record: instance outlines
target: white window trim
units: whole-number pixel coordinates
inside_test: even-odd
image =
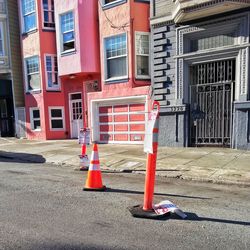
[[[26,31],[25,26],[24,18],[23,9],[22,0],[20,0],[20,5],[21,15],[21,19],[22,33],[24,34],[29,33],[33,31],[37,30],[38,21],[38,17],[37,12],[38,14],[37,8],[37,4],[35,0],[34,0],[35,6],[35,10],[32,12],[27,13],[25,16],[29,15],[33,13],[35,13],[36,19],[35,17],[36,23],[35,27],[30,30]]]
[[[48,30],[55,30],[55,27],[45,27],[44,24],[45,20],[44,19],[44,12],[43,1],[41,0],[42,17],[42,21],[43,23],[42,25],[43,29]],[[49,9],[48,12],[53,12],[54,14],[54,25],[55,23],[55,7],[53,11],[52,11],[51,5],[52,7],[51,0],[48,0]]]
[[[62,106],[50,106],[48,107],[49,111],[49,115],[50,127],[50,131],[65,131],[65,118],[64,107]],[[54,117],[52,118],[51,114],[51,110],[53,110],[54,109],[61,109],[62,113],[62,117],[60,118]],[[63,122],[63,128],[52,128],[52,120],[62,120]]]
[[[135,68],[135,75],[136,79],[148,79],[152,78],[150,76],[150,33],[148,32],[141,32],[135,31],[134,48],[135,54],[134,52]],[[148,35],[149,41],[149,46],[148,44],[149,48],[148,61],[149,72],[149,75],[138,75],[137,73],[137,49],[136,44],[137,46],[136,41],[136,35]],[[147,55],[142,55],[138,54],[138,55],[142,56],[146,56]]]
[[[48,86],[48,74],[47,70],[46,57],[49,56],[52,58],[52,75],[56,73],[55,72],[53,69],[54,61],[54,57],[58,56],[55,54],[45,54],[44,57],[45,73],[46,77],[45,75],[46,83],[46,90],[49,91],[60,91],[61,89],[60,79],[58,74],[58,70],[57,73],[58,76],[57,77],[58,85],[54,85],[51,87]],[[58,65],[58,60],[57,63]]]
[[[41,131],[41,116],[40,109],[36,107],[31,107],[30,110],[30,122],[31,130],[34,131]],[[34,129],[34,121],[38,121],[39,120],[40,122],[40,129]],[[33,111],[34,111],[37,110],[39,111],[39,115],[40,117],[38,118],[34,118],[33,115]]]
[[[128,77],[128,39],[127,32],[123,32],[115,35],[109,36],[103,38],[103,43],[104,51],[103,49],[104,55],[104,62],[105,82],[117,81],[127,79]],[[123,76],[108,78],[107,73],[108,72],[107,65],[107,57],[106,44],[106,40],[110,38],[119,36],[123,35],[124,33],[126,36],[126,55],[119,56],[113,57],[111,58],[117,58],[126,57],[126,70],[127,74]]]
[[[102,0],[102,5],[103,7],[114,6],[112,5],[117,6],[115,5],[121,2],[126,2],[126,0],[116,0],[112,2],[108,3],[105,3],[105,0]]]
[[[74,10],[69,10],[69,11],[62,13],[59,14],[59,20],[60,36],[60,47],[61,55],[67,54],[76,51],[76,36],[74,39],[74,43],[75,47],[72,49],[71,49],[64,51],[63,48],[63,36],[62,32],[61,19],[62,15],[64,15],[68,13],[72,12],[73,16],[74,27],[73,31],[74,33],[74,37],[76,33],[75,32],[76,28],[75,30],[75,14]]]
[[[37,91],[41,91],[41,76],[40,71],[41,73],[40,67],[40,63],[39,56],[37,55],[33,56],[24,58],[25,75],[25,84],[26,92],[29,93],[35,92]],[[27,65],[26,60],[34,57],[37,57],[38,59],[38,65],[39,71],[38,71],[40,78],[40,88],[36,89],[30,90],[28,86],[28,78]],[[29,75],[36,74],[37,74],[37,73],[33,73]]]

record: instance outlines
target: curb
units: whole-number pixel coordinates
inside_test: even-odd
[[[191,176],[186,177],[181,174],[181,171],[180,172],[177,176],[169,175],[161,175],[159,172],[158,174],[156,169],[156,176],[162,177],[163,178],[176,179],[190,181],[200,182],[207,183],[211,183],[223,185],[235,185],[243,187],[250,187],[250,183],[242,181],[222,180],[208,178],[204,178],[190,177]],[[105,167],[101,167],[101,171],[104,173],[124,173],[137,174],[141,174],[145,175],[146,171],[142,171],[133,169],[118,169]],[[19,160],[23,162],[39,163],[44,164],[41,162],[32,160],[28,157],[19,157],[15,155],[15,153],[0,151],[0,158],[9,159],[14,160],[15,159]],[[79,166],[71,165],[64,162],[60,163],[49,162],[45,159],[44,163],[49,164],[56,166],[70,167],[74,167],[74,171],[80,170]]]

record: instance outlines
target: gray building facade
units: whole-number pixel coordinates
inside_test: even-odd
[[[160,129],[159,144],[166,146],[220,146],[241,149],[250,149],[250,79],[249,75],[250,23],[250,1],[244,0],[151,0],[151,59],[152,83],[154,100],[158,100],[161,106],[160,117]]]

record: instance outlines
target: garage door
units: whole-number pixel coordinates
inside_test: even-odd
[[[99,124],[100,138],[100,142],[106,142],[113,143],[111,142],[132,143],[137,144],[142,143],[144,139],[145,123],[145,104],[141,103],[132,103],[134,104],[119,105],[115,105],[103,106],[99,107]]]

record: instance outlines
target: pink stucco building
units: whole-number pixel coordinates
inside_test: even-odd
[[[25,74],[25,98],[27,129],[27,138],[32,139],[52,139],[77,138],[80,127],[89,126],[92,130],[92,139],[101,143],[142,143],[144,138],[145,122],[147,117],[150,86],[149,47],[149,1],[135,0],[72,0],[68,1],[54,0],[19,0],[19,9],[22,33],[21,34],[24,70]]]
[[[125,143],[138,144],[143,143],[145,127],[145,121],[147,118],[149,94],[150,90],[149,30],[149,1],[123,0],[104,0],[99,2],[99,22],[100,44],[101,78],[101,91],[88,94],[88,107],[91,117],[89,124],[92,130],[92,136],[93,140],[103,143]]]
[[[51,0],[19,0],[19,12],[21,24],[21,39],[23,58],[25,90],[26,124],[27,138],[32,139],[53,139],[76,138],[79,128],[83,126],[84,114],[86,114],[86,96],[86,88],[90,91],[99,87],[98,84],[100,77],[98,33],[97,5],[97,1],[93,0],[83,1],[73,0],[69,1]]]

